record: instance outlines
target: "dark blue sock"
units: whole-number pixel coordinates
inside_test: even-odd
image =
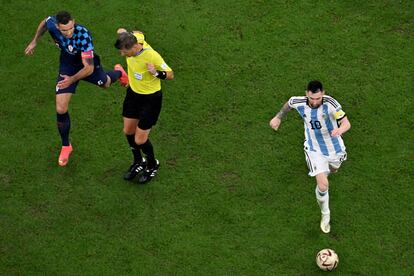
[[[68,112],[61,114],[57,113],[57,124],[58,130],[62,140],[62,146],[69,146],[69,142],[70,122],[70,117]]]
[[[117,70],[112,70],[114,71],[107,71],[106,74],[110,77],[111,81],[111,83],[113,83],[117,81],[122,75],[122,72]]]

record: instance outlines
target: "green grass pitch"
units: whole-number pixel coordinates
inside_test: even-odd
[[[339,275],[410,275],[414,273],[413,119],[411,107],[414,101],[414,2],[389,0],[372,1],[251,0],[103,1],[16,1],[2,4],[0,55],[0,275],[323,275],[315,263],[315,255],[321,248],[333,248],[341,259],[335,272]],[[131,154],[122,131],[121,108],[125,90],[117,84],[105,91],[82,81],[70,105],[74,151],[67,168],[57,167],[60,139],[55,126],[54,88],[58,65],[58,51],[46,33],[31,57],[24,56],[24,49],[32,38],[40,20],[60,10],[69,10],[77,21],[92,30],[95,47],[106,69],[125,61],[113,46],[116,28],[123,27],[145,31],[149,42],[175,71],[175,80],[163,83],[164,99],[161,116],[150,136],[161,164],[159,174],[150,184],[142,186],[122,180],[122,175],[131,162]],[[349,157],[338,173],[329,178],[333,231],[325,236],[319,229],[320,214],[314,195],[315,180],[308,176],[302,148],[303,124],[295,112],[290,113],[277,133],[268,128],[268,122],[291,95],[303,95],[305,85],[312,79],[322,80],[328,94],[339,100],[353,127],[344,137]]]

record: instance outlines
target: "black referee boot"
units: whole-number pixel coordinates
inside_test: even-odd
[[[137,176],[141,171],[143,171],[147,164],[147,162],[145,158],[143,158],[141,162],[132,164],[128,170],[124,175],[124,180],[131,180]]]
[[[159,161],[156,158],[156,163],[154,167],[152,168],[148,168],[148,165],[147,167],[144,171],[142,175],[139,177],[138,181],[140,184],[144,184],[148,182],[153,178],[155,177],[160,165]]]

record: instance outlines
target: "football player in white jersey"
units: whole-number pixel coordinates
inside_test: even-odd
[[[330,233],[330,219],[329,198],[328,187],[329,189],[328,175],[338,170],[342,162],[346,160],[346,149],[343,141],[341,135],[350,129],[351,125],[347,117],[340,104],[332,97],[325,95],[321,81],[314,80],[308,83],[306,92],[306,96],[291,97],[284,105],[280,111],[270,120],[270,127],[276,131],[280,126],[282,118],[292,109],[296,109],[304,121],[305,137],[304,148],[307,165],[309,169],[309,176],[316,178],[317,185],[315,190],[317,201],[320,207],[322,213],[320,227],[324,233]]]

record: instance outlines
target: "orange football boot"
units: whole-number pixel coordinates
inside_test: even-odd
[[[120,71],[122,75],[121,76],[119,79],[120,85],[126,87],[127,87],[129,83],[128,76],[126,72],[122,66],[123,65],[117,64],[114,66],[114,70]]]
[[[71,153],[73,150],[71,143],[69,146],[62,146],[58,161],[58,164],[61,166],[66,166],[69,160],[69,157]]]

